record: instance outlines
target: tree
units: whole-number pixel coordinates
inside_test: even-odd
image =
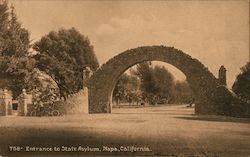
[[[142,63],[141,63],[137,65],[136,64],[136,68],[135,70],[131,70],[132,74],[136,76],[140,79],[141,83],[141,88],[142,92],[156,94],[157,92],[155,78],[153,72],[153,68],[151,67],[150,66],[148,62],[144,62]]]
[[[96,70],[99,65],[93,49],[88,38],[83,35],[74,28],[69,29],[60,29],[58,32],[52,31],[48,34],[42,37],[40,41],[36,42],[32,48],[38,52],[34,57],[37,62],[36,67],[41,70],[45,72],[53,78],[57,84],[60,90],[61,96],[76,92],[82,88],[83,84],[82,78],[83,76],[82,72],[83,68],[87,66],[91,68],[91,70]]]
[[[121,75],[114,89],[113,93],[113,97],[116,102],[116,104],[119,104],[121,100],[122,101],[128,101],[129,98],[130,100],[131,95],[135,94],[137,91],[139,87],[139,82],[137,78],[137,77],[125,73]]]
[[[137,65],[135,70],[132,70],[132,74],[140,78],[141,84],[141,90],[144,96],[145,101],[149,101],[152,105],[153,104],[159,99],[166,98],[168,99],[172,96],[171,94],[173,89],[174,83],[174,78],[172,74],[164,67],[156,66],[154,67],[150,65],[152,63],[148,62],[144,62]]]
[[[185,81],[176,81],[173,89],[172,94],[173,100],[171,100],[175,103],[180,103],[178,104],[185,103],[190,103],[190,101],[191,101],[193,97],[194,99],[193,93],[189,86],[189,84]]]
[[[28,51],[30,47],[29,33],[28,30],[22,27],[20,22],[18,22],[16,15],[14,11],[14,7],[12,5],[10,13],[8,10],[8,7],[7,2],[4,2],[0,8],[3,11],[0,11],[2,15],[1,16],[1,21],[3,27],[1,31],[2,33],[0,34],[2,42],[1,49],[1,55],[8,56],[17,56],[19,57],[28,55]]]
[[[8,6],[7,2],[5,1],[0,0],[0,54],[1,54],[5,47],[5,41],[3,37],[4,37],[4,33],[8,30],[9,21],[9,17]]]
[[[250,91],[250,62],[248,62],[245,66],[241,68],[241,73],[239,74],[238,75],[235,82],[234,83],[232,88],[235,93],[241,97],[245,98],[246,99],[250,100],[250,93],[249,95]]]
[[[170,73],[166,67],[157,65],[152,67],[150,62],[144,62],[137,65],[136,68],[131,70],[131,73],[139,78],[140,78],[141,83],[141,87],[140,87],[144,101],[154,104],[158,101],[164,100],[168,102],[175,103],[189,103],[192,98],[193,98],[193,94],[187,82],[185,81],[176,81],[174,80],[174,76]]]
[[[22,90],[22,89],[27,87],[31,83],[33,79],[30,74],[33,70],[35,60],[30,57],[29,54],[30,43],[28,30],[22,27],[20,22],[17,19],[13,5],[10,10],[6,1],[0,1],[0,59],[0,80],[6,80],[4,85],[2,83],[0,88],[7,88],[13,91],[14,97],[18,96]]]
[[[162,67],[158,66],[155,66],[153,72],[157,91],[157,95],[161,98],[167,98],[172,96],[172,92],[174,87],[174,78],[172,74],[163,66]]]
[[[143,92],[149,93],[161,96],[162,97],[170,96],[171,91],[174,83],[174,78],[172,74],[164,67],[162,66],[163,67],[158,66],[152,67],[149,62],[145,62],[138,64],[136,68],[136,71],[133,71],[132,73],[139,77],[141,81],[141,88]]]

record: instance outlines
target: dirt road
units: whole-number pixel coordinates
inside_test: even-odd
[[[102,114],[80,115],[57,117],[0,117],[0,156],[90,156],[100,156],[104,155],[109,156],[157,156],[182,157],[250,157],[250,119],[242,119],[213,116],[199,116],[193,115],[193,109],[182,106],[166,106],[135,108],[114,108],[112,114]]]

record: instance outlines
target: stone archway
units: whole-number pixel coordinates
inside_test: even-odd
[[[93,74],[88,83],[89,95],[89,113],[111,113],[112,104],[112,94],[114,87],[120,76],[123,73],[129,68],[136,64],[146,61],[160,61],[165,62],[174,66],[185,74],[188,82],[195,95],[195,112],[201,114],[216,114],[217,110],[217,106],[215,96],[216,88],[219,84],[219,82],[213,74],[199,61],[186,54],[180,50],[176,49],[172,47],[158,46],[146,46],[128,50],[112,58],[106,63],[104,64]]]

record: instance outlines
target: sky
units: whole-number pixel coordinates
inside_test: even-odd
[[[194,0],[171,0],[167,1],[139,0],[122,1],[108,0],[94,0],[90,1],[84,0],[9,0],[14,5],[17,15],[23,26],[29,30],[31,34],[31,40],[37,41],[52,30],[57,30],[61,28],[69,28],[74,27],[89,38],[93,46],[98,60],[102,64],[123,51],[141,46],[159,45],[172,46],[181,50],[199,60],[217,77],[220,66],[224,65],[227,70],[228,84],[230,88],[236,76],[240,71],[240,67],[244,66],[249,59],[249,0],[208,0],[204,1]],[[171,66],[167,65],[171,72],[175,75],[177,79],[182,79],[185,77],[182,73]]]

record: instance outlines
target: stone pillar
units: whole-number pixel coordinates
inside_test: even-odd
[[[12,102],[12,95],[8,93],[8,92],[5,88],[4,92],[5,98],[5,102],[7,109],[7,115],[12,115],[12,109],[13,111]]]
[[[3,92],[1,88],[0,95],[0,116],[4,116],[5,114],[5,106],[3,96]]]
[[[89,79],[93,73],[89,67],[85,67],[83,70],[83,89],[85,90],[87,86],[87,83]]]
[[[84,113],[88,114],[89,112],[88,103],[89,105],[88,98],[88,88],[85,87],[85,88],[83,92],[83,104],[82,102],[83,106],[83,113]]]
[[[29,96],[27,94],[25,88],[24,90],[23,88],[22,93],[19,98],[18,103],[19,103],[18,108],[18,115],[23,116],[27,116],[28,108],[27,104],[28,106]]]
[[[226,86],[227,85],[226,76],[226,68],[222,65],[219,70],[219,74],[218,78],[220,85],[222,85]]]
[[[6,116],[7,114],[7,107],[5,101],[5,95],[3,89],[0,93],[0,115],[2,116]]]
[[[12,113],[12,97],[5,88],[4,90],[0,92],[0,116],[4,116],[11,115]]]

